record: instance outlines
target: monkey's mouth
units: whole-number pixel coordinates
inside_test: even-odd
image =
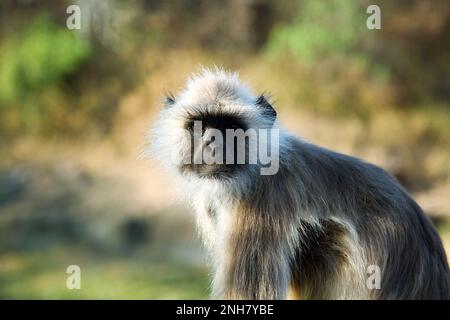
[[[180,171],[183,173],[192,173],[202,178],[221,179],[233,177],[244,165],[228,164],[185,164],[180,166]]]

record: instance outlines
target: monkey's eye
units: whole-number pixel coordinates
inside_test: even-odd
[[[186,124],[186,128],[190,131],[193,132],[194,128],[194,121],[190,121]]]
[[[194,121],[190,121],[186,124],[186,128],[192,133],[194,133]],[[201,128],[202,132],[202,136],[205,133],[206,129],[206,127],[202,125]]]

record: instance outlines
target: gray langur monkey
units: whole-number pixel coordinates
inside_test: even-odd
[[[307,299],[449,299],[449,267],[443,245],[434,227],[416,203],[393,177],[380,168],[356,158],[331,151],[300,139],[281,129],[276,118],[276,112],[264,96],[255,96],[238,78],[236,74],[217,69],[204,70],[189,79],[185,88],[179,95],[167,97],[164,108],[152,130],[150,152],[180,179],[179,186],[186,199],[194,207],[201,236],[209,250],[214,271],[213,297],[223,299],[284,299],[289,297]],[[204,138],[212,130],[244,129],[279,129],[279,162],[276,174],[261,175],[261,162],[251,164],[219,163],[185,163],[184,158],[192,160],[199,149],[204,151],[209,147]],[[379,269],[379,286],[374,288],[367,283],[372,265]],[[201,122],[200,138],[193,133],[194,122]],[[244,145],[247,153],[250,140],[256,137],[249,136]],[[196,139],[203,141],[196,147],[191,144]],[[225,141],[221,147],[229,146],[229,141]]]

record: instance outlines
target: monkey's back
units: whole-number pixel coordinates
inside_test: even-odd
[[[367,278],[367,274],[363,275],[369,265],[379,266],[381,273],[381,284],[380,289],[369,290],[367,297],[382,299],[448,299],[450,295],[449,283],[450,275],[446,255],[441,241],[432,223],[417,204],[394,178],[382,169],[359,159],[341,154],[310,144],[292,138],[289,142],[291,151],[291,158],[281,164],[279,174],[286,184],[295,188],[285,188],[284,192],[295,193],[287,198],[301,203],[301,213],[304,226],[298,229],[301,234],[298,252],[293,267],[296,272],[297,285],[307,291],[309,297],[322,298],[334,298],[329,296],[339,291],[338,285],[346,287],[344,283],[339,284],[338,277],[344,281],[350,281],[338,273],[339,267],[353,268],[356,276]],[[334,286],[332,291],[326,289],[327,275],[331,276],[328,284]],[[309,215],[313,215],[318,223],[308,224]],[[352,259],[351,255],[361,255],[360,259]],[[350,233],[356,233],[357,237],[352,237]]]

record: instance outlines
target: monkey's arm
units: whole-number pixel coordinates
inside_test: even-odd
[[[229,228],[230,232],[226,234],[223,244],[223,249],[220,255],[214,281],[214,294],[217,298],[230,299],[286,299],[290,275],[289,260],[285,235],[279,223],[273,217],[244,212],[239,212]]]

